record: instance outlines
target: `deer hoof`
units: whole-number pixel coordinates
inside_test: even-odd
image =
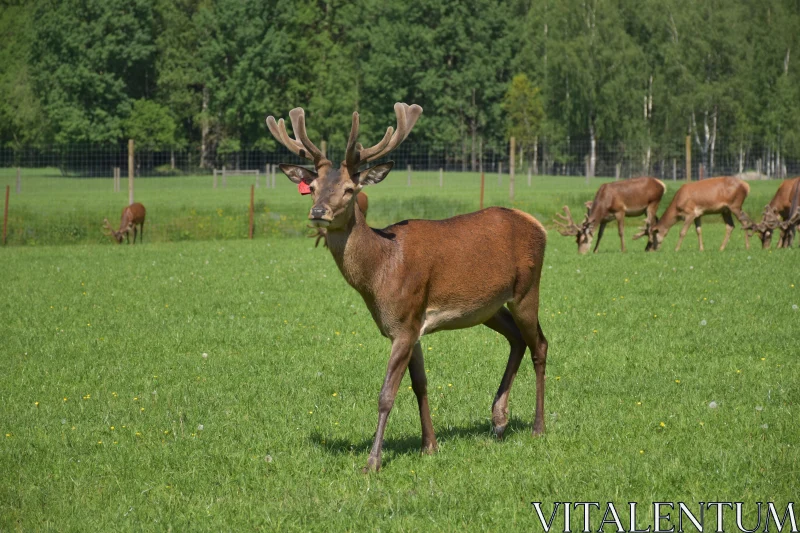
[[[378,472],[381,466],[381,462],[380,458],[375,458],[371,456],[368,459],[367,465],[362,469],[362,474],[368,474],[374,472]]]
[[[495,435],[498,440],[502,440],[503,438],[504,433],[507,427],[507,424],[503,424],[501,425],[496,425],[493,427],[493,431]]]
[[[533,437],[538,437],[543,435],[544,433],[544,423],[534,423],[532,434]]]
[[[421,455],[433,455],[437,453],[438,451],[438,445],[435,441],[434,443],[425,445],[422,446],[421,451]]]

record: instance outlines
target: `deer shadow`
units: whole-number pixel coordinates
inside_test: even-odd
[[[374,436],[355,442],[346,439],[332,438],[327,437],[316,431],[309,435],[311,442],[318,446],[326,452],[332,455],[355,455],[368,454],[373,444]],[[491,423],[487,420],[475,420],[463,426],[449,426],[436,432],[437,441],[440,445],[458,439],[467,439],[484,437],[496,440],[492,431]],[[420,453],[421,443],[421,432],[418,433],[384,439],[382,461],[385,466],[395,458]],[[497,443],[501,444],[517,433],[523,432],[530,435],[533,421],[527,421],[512,416],[509,421],[505,431],[503,440]]]

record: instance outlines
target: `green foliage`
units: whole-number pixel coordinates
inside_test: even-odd
[[[425,108],[425,117],[413,132],[416,139],[429,142],[500,147],[516,124],[507,124],[503,101],[516,74],[524,74],[539,91],[545,119],[539,121],[539,138],[547,158],[558,158],[563,144],[593,138],[618,150],[654,148],[654,157],[672,157],[688,131],[695,137],[704,158],[710,157],[711,136],[728,139],[729,150],[762,150],[800,155],[800,69],[795,68],[800,42],[800,13],[792,0],[694,2],[687,0],[572,0],[529,3],[492,0],[309,2],[238,0],[35,1],[0,11],[0,143],[18,146],[45,141],[115,143],[125,138],[138,101],[148,101],[168,109],[176,124],[175,143],[206,147],[209,153],[233,140],[244,146],[274,146],[263,123],[265,114],[283,116],[297,104],[306,108],[310,136],[343,145],[354,109],[361,113],[364,140],[377,139],[391,120],[394,101],[416,102]]]
[[[176,124],[168,108],[153,101],[144,99],[134,101],[130,117],[124,123],[124,130],[126,136],[135,140],[137,145],[147,150],[162,150],[169,147],[175,147],[178,143],[176,136]]]
[[[503,101],[502,107],[507,116],[507,134],[516,138],[518,143],[523,146],[529,146],[535,143],[537,137],[541,132],[541,124],[544,119],[544,111],[539,88],[533,86],[525,74],[518,74],[513,78]]]

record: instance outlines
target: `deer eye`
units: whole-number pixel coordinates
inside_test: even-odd
[[[354,193],[354,189],[349,187],[345,189],[344,194],[352,194]]]

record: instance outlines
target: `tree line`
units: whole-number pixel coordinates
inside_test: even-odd
[[[131,137],[148,149],[196,148],[201,165],[218,153],[233,153],[245,148],[278,149],[263,123],[267,114],[286,117],[293,106],[306,108],[310,137],[344,145],[352,111],[361,113],[362,138],[377,140],[393,119],[392,106],[397,100],[420,104],[426,112],[413,133],[418,143],[453,146],[473,166],[485,146],[502,150],[512,134],[523,152],[543,161],[561,158],[571,143],[587,143],[587,168],[592,174],[598,147],[642,155],[644,165],[681,154],[687,134],[703,163],[713,168],[719,138],[742,159],[755,152],[778,167],[785,158],[800,158],[800,49],[800,0],[319,0],[6,0],[0,13],[0,144],[6,147],[75,143],[114,144]]]

